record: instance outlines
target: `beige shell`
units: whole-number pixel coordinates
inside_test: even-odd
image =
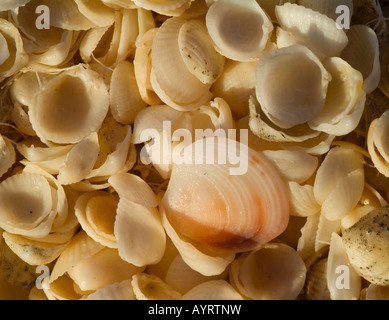
[[[2,43],[1,52],[0,76],[0,80],[13,75],[28,63],[28,57],[25,51],[23,45],[23,41],[19,31],[12,23],[4,19],[0,19],[0,38]]]
[[[180,300],[208,300],[206,301],[213,300],[235,300],[237,301],[245,299],[225,280],[210,280],[197,285],[182,296]]]
[[[367,93],[370,93],[376,89],[380,81],[381,75],[379,56],[379,45],[376,33],[370,28],[364,25],[352,25],[346,34],[349,40],[347,45],[342,52],[341,57],[362,74],[364,79],[363,88]]]
[[[56,143],[73,143],[78,142],[91,133],[99,129],[108,111],[109,103],[108,89],[100,75],[83,65],[80,65],[74,68],[69,69],[61,73],[47,82],[34,97],[29,109],[29,114],[32,125],[38,136],[44,141],[50,141]]]
[[[296,125],[302,124],[315,118],[324,107],[328,84],[331,80],[331,76],[326,70],[319,60],[307,47],[299,45],[292,46],[272,51],[259,59],[256,69],[256,95],[263,111],[269,119],[281,128],[290,128]],[[289,81],[290,77],[293,77],[294,81]]]
[[[322,258],[317,261],[312,265],[307,273],[305,286],[304,287],[304,296],[309,300],[330,300],[330,293],[328,289],[327,282],[327,258]]]
[[[357,273],[370,282],[377,285],[389,286],[389,271],[386,263],[387,257],[387,250],[388,228],[388,207],[378,208],[373,210],[352,226],[343,231],[342,239],[349,259],[351,264]]]
[[[297,40],[302,42],[307,46],[321,59],[325,57],[339,56],[348,43],[348,39],[344,30],[338,28],[335,21],[325,15],[304,6],[290,3],[286,3],[280,6],[276,6],[275,11],[278,22],[283,29],[290,32]]]
[[[94,292],[88,295],[82,300],[110,300],[108,301],[117,300],[135,300],[135,295],[131,284],[131,280],[122,280],[124,281],[114,283],[98,289]]]
[[[190,72],[181,56],[179,48],[178,37],[181,29],[186,21],[179,18],[172,18],[165,21],[158,31],[154,38],[151,53],[152,66],[151,75],[151,83],[154,90],[162,101],[168,105],[178,110],[192,110],[209,101],[211,97],[211,93],[209,92],[210,84],[204,84],[195,76]],[[179,85],[180,91],[176,90]]]
[[[184,11],[191,5],[192,0],[168,0],[164,1],[142,0],[134,0],[134,3],[138,6],[148,10],[151,10],[157,12],[161,14],[174,16],[179,15]]]
[[[243,295],[255,300],[292,300],[297,298],[304,285],[306,276],[306,267],[301,257],[294,249],[287,245],[280,243],[274,243],[270,242],[255,250],[242,256],[241,262],[237,268],[231,268],[231,272],[230,277],[233,277],[236,285]]]
[[[313,10],[321,13],[326,15],[336,21],[339,18],[342,11],[337,9],[340,6],[346,6],[350,12],[349,19],[351,19],[353,14],[353,0],[298,0],[296,4],[302,5]]]
[[[256,59],[262,52],[265,48],[268,42],[273,29],[273,25],[267,15],[262,9],[256,1],[252,0],[243,1],[231,0],[220,0],[211,5],[206,15],[206,22],[208,31],[218,51],[226,57],[233,60],[246,61]]]
[[[5,0],[1,3],[0,10],[1,11],[5,11],[12,10],[20,6],[22,6],[29,2],[31,0]]]
[[[177,300],[181,298],[181,294],[177,291],[172,288],[165,282],[156,276],[151,274],[143,273],[138,273],[133,275],[131,283],[137,300]]]

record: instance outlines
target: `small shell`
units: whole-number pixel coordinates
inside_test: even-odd
[[[20,6],[22,6],[29,2],[31,0],[3,0],[0,6],[0,11],[5,11],[12,10]]]
[[[114,234],[114,224],[116,216],[116,212],[118,203],[118,197],[103,191],[93,191],[84,193],[78,198],[75,204],[75,214],[83,230],[94,240],[109,248],[117,248],[116,238]]]
[[[197,266],[201,261],[189,261],[187,256],[189,252],[182,251],[191,244],[199,248],[203,247],[210,251],[233,252],[247,251],[255,248],[279,235],[286,227],[285,223],[288,219],[288,204],[285,186],[277,171],[266,157],[249,149],[247,153],[248,159],[248,170],[246,174],[233,176],[229,175],[230,164],[208,164],[203,160],[202,164],[193,165],[189,164],[174,164],[172,173],[168,188],[162,200],[163,216],[164,224],[169,220],[168,234],[176,244],[185,261],[195,270],[205,274],[203,270],[207,266]],[[228,149],[228,153],[243,147],[230,143]],[[176,243],[178,234],[181,241],[188,242],[182,247]],[[219,148],[228,148],[219,140],[215,146]],[[234,213],[238,214],[240,223],[234,223]],[[198,139],[194,144],[194,148],[203,141]],[[215,143],[214,138],[209,138],[204,141]],[[266,184],[266,191],[262,191],[262,184]],[[227,196],[231,191],[235,196]],[[175,233],[171,232],[170,228],[175,228]],[[277,198],[277,201],[272,201],[273,196]],[[271,192],[277,190],[277,195]],[[190,204],[196,201],[196,206]],[[262,174],[259,180],[258,173]],[[241,204],[247,201],[247,205]]]
[[[108,7],[100,0],[94,0],[92,5],[91,1],[85,0],[74,0],[78,7],[78,9],[86,18],[94,23],[100,27],[108,26],[114,23],[114,11],[112,8]]]
[[[16,155],[14,147],[10,141],[6,138],[4,138],[0,133],[0,178],[10,169],[16,160]]]
[[[182,296],[180,300],[243,300],[243,297],[225,280],[210,280],[197,285]]]
[[[205,23],[200,20],[193,19],[184,23],[180,29],[178,37],[178,44],[182,59],[183,59],[189,71],[204,84],[211,84],[215,82],[223,72],[225,58],[214,50],[212,41],[209,36]]]
[[[261,0],[258,2],[262,8],[269,16],[273,22],[276,22],[277,19],[275,13],[275,8],[277,5],[281,5],[287,2],[294,3],[298,2],[296,1],[298,0]]]
[[[244,2],[235,0],[219,0],[210,7],[207,13],[206,18],[207,29],[218,51],[231,60],[246,61],[255,59],[263,52],[273,30],[273,26],[267,15],[257,3],[253,0],[248,0]]]
[[[240,117],[249,114],[248,101],[251,95],[255,93],[255,72],[256,62],[244,62],[227,60],[223,72],[213,85],[212,88],[212,92],[215,97],[219,97],[225,100],[231,108],[231,110],[236,117]]]
[[[28,57],[25,52],[23,45],[23,41],[19,31],[12,23],[4,19],[0,19],[0,33],[3,45],[1,49],[1,54],[3,62],[0,65],[0,81],[4,78],[9,77],[13,75],[28,63]]]
[[[51,141],[55,143],[74,143],[80,141],[92,132],[99,129],[108,111],[109,103],[109,97],[107,88],[102,78],[95,72],[80,65],[74,68],[68,69],[47,82],[35,96],[32,103],[29,107],[29,114],[32,125],[35,131],[43,141]]]
[[[181,294],[177,291],[172,288],[162,280],[156,276],[151,274],[143,273],[138,273],[133,276],[131,282],[137,300],[177,300],[181,298]]]
[[[331,74],[332,78],[329,83],[325,103],[322,110],[315,118],[308,122],[309,126],[315,130],[321,131],[339,136],[345,135],[353,131],[357,126],[363,114],[366,98],[366,93],[362,90],[363,80],[361,73],[353,68],[345,61],[337,57],[326,59],[323,64],[327,71]]]
[[[177,18],[172,18],[165,21],[158,31],[154,38],[151,54],[152,63],[151,78],[151,83],[154,90],[162,101],[168,105],[178,110],[192,110],[209,101],[211,97],[211,93],[209,92],[210,84],[204,84],[190,72],[181,56],[178,39],[181,28],[187,21]],[[179,92],[177,89],[178,85],[180,88]]]
[[[161,101],[154,91],[152,87],[150,78],[151,66],[151,52],[153,40],[155,36],[158,31],[158,28],[153,28],[146,32],[139,38],[136,45],[135,57],[133,62],[136,81],[139,89],[139,92],[144,102],[145,102],[149,105],[157,105],[161,103]]]
[[[328,289],[327,282],[327,258],[323,258],[315,262],[310,268],[307,274],[306,281],[304,288],[305,297],[309,300],[330,300],[330,293]]]
[[[13,234],[4,231],[3,236],[6,244],[10,247],[13,252],[29,265],[45,265],[50,263],[56,259],[63,251],[68,243],[56,244],[55,242],[54,244],[36,241],[14,234]]]
[[[386,262],[388,259],[387,242],[389,237],[388,233],[389,228],[388,219],[388,207],[383,207],[372,211],[361,219],[351,227],[343,231],[342,238],[351,264],[357,273],[370,282],[377,285],[389,286],[389,269]]]
[[[335,233],[332,233],[328,256],[327,271],[327,284],[330,294],[332,300],[354,300],[359,298],[361,289],[361,278],[355,271],[349,261],[342,239],[342,237]]]
[[[361,155],[355,151],[347,148],[339,147],[335,147],[329,151],[318,170],[314,184],[314,192],[316,200],[322,205],[322,211],[326,218],[332,220],[340,219],[349,213],[357,204],[362,194],[364,187],[364,183],[363,160]]]
[[[363,88],[366,93],[370,93],[376,89],[380,81],[381,75],[379,55],[379,45],[376,33],[370,28],[364,25],[352,25],[346,34],[349,40],[348,44],[342,52],[341,57],[362,74],[364,79]]]
[[[150,10],[157,12],[161,14],[173,15],[177,15],[181,14],[181,12],[180,8],[185,8],[186,10],[186,7],[190,6],[191,0],[170,0],[162,1],[138,0],[134,0],[134,3],[138,6],[145,9]],[[179,10],[176,14],[175,10]]]
[[[283,29],[291,32],[294,37],[299,41],[301,41],[313,51],[321,59],[325,57],[339,56],[343,49],[347,46],[348,40],[346,33],[342,30],[337,28],[337,25],[335,21],[325,15],[306,7],[296,4],[286,3],[280,6],[276,6],[275,11],[278,22]]]
[[[351,19],[353,14],[353,0],[298,0],[297,2],[298,4],[319,12],[326,15],[336,21],[339,16],[339,12],[338,14],[337,9],[340,5],[345,6],[349,9],[350,14],[349,19]]]
[[[294,249],[287,245],[280,243],[268,243],[246,255],[243,259],[239,267],[235,270],[238,274],[232,275],[240,284],[239,285],[243,290],[242,294],[254,300],[292,300],[296,298],[304,286],[306,275],[306,268],[304,262],[300,256]]]
[[[301,185],[295,182],[291,181],[288,183],[290,192],[290,215],[295,216],[305,217],[313,215],[320,211],[320,206],[315,199],[313,190],[313,186],[308,184]]]
[[[367,289],[366,292],[365,300],[388,300],[389,298],[389,287],[387,286],[381,286],[373,284],[370,284]]]
[[[296,125],[302,124],[315,118],[320,112],[324,106],[327,90],[331,77],[317,57],[306,47],[298,45],[288,47],[275,50],[261,57],[258,62],[256,72],[256,95],[263,111],[271,121],[281,128],[290,128]],[[289,81],[292,76],[294,81]]]

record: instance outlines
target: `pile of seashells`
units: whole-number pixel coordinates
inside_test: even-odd
[[[389,33],[385,16],[389,16],[389,1],[371,0],[1,0],[0,9],[0,299],[63,300],[98,299],[163,300],[362,299],[389,299]],[[182,141],[167,134],[169,130],[191,133],[191,147],[206,141],[227,152],[237,151],[248,164],[245,174],[231,175],[231,163],[185,163],[172,156],[182,154]],[[219,132],[234,132],[236,136],[223,140]],[[200,129],[213,134],[198,138],[194,135]],[[143,133],[156,132],[154,138]]]

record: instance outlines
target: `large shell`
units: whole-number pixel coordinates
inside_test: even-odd
[[[107,88],[102,78],[95,72],[81,65],[74,68],[70,69],[63,72],[47,82],[35,96],[32,103],[29,107],[29,114],[32,125],[35,131],[43,141],[50,141],[56,143],[73,143],[78,142],[92,132],[99,129],[108,111],[109,103],[109,97]]]
[[[212,272],[211,266],[206,266],[189,257],[188,247],[192,246],[203,247],[208,250],[235,252],[251,250],[269,241],[278,235],[285,229],[288,218],[288,197],[286,193],[286,187],[277,170],[263,155],[236,145],[231,140],[228,144],[228,154],[240,149],[241,155],[247,152],[243,161],[247,161],[247,172],[235,171],[241,175],[232,176],[230,169],[234,169],[231,164],[207,164],[206,155],[195,155],[198,164],[174,164],[172,173],[168,188],[161,202],[162,212],[166,230],[181,253],[186,263],[201,273]],[[216,147],[223,152],[227,152],[227,142],[223,140],[216,141],[214,137],[202,140],[197,140],[193,146],[194,150],[205,142],[212,143],[212,148]],[[235,222],[234,218],[239,219],[239,223]],[[174,234],[171,228],[176,229]]]
[[[315,118],[320,112],[324,106],[328,84],[332,76],[328,73],[319,60],[307,47],[298,45],[288,47],[275,50],[261,57],[258,62],[256,72],[256,95],[262,109],[269,119],[282,128],[290,128],[296,125],[302,124]],[[293,83],[289,80],[293,77]]]
[[[232,0],[219,0],[210,7],[206,16],[207,29],[218,51],[228,58],[234,60],[245,61],[252,60],[258,57],[266,47],[273,29],[273,25],[267,15],[258,4],[255,0],[242,1]]]
[[[389,268],[386,262],[388,259],[388,251],[387,251],[389,235],[388,221],[389,221],[388,207],[382,207],[384,208],[374,209],[351,227],[343,231],[342,239],[349,259],[356,272],[364,278],[374,284],[384,286],[389,286]]]
[[[238,263],[237,267],[232,266],[230,275],[233,279],[233,282],[244,296],[257,300],[293,300],[298,296],[304,285],[306,276],[306,267],[300,255],[292,248],[286,244],[278,243],[268,243],[253,251],[245,254],[233,263]]]
[[[276,6],[275,11],[277,17],[277,21],[284,30],[290,31],[293,36],[314,51],[321,59],[325,57],[338,56],[346,46],[348,42],[347,36],[344,30],[338,28],[336,22],[332,19],[321,13],[297,4],[286,3],[280,6]]]

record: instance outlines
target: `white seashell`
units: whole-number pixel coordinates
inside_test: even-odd
[[[108,37],[113,27],[111,26],[107,26],[105,27],[95,27],[87,31],[81,41],[79,47],[80,56],[85,63],[90,63],[94,57],[96,58],[100,58],[99,51],[105,51],[103,45],[109,45],[105,43],[108,41],[103,37]]]
[[[305,260],[311,256],[315,253],[315,248],[316,236],[318,228],[320,217],[321,216],[320,211],[316,213],[308,216],[304,225],[301,229],[301,235],[298,241],[296,250],[304,260]]]
[[[285,180],[289,181],[293,181],[301,184],[310,178],[316,170],[318,166],[318,158],[314,156],[299,151],[285,150],[266,150],[262,153],[271,160],[278,169]],[[291,171],[290,168],[296,168],[296,170]]]
[[[286,194],[279,196],[287,190],[277,171],[269,161],[263,155],[247,149],[249,166],[246,174],[232,177],[228,173],[230,165],[214,165],[203,163],[195,166],[188,164],[174,164],[168,188],[161,202],[163,220],[166,231],[176,245],[187,264],[195,270],[203,274],[210,272],[206,266],[199,266],[199,261],[194,261],[188,257],[190,248],[200,250],[202,246],[211,252],[235,252],[251,250],[272,239],[282,232],[286,227],[284,219],[288,220],[288,198]],[[226,148],[219,139],[209,138],[205,140],[217,142],[216,147]],[[234,224],[234,211],[239,215],[240,224]],[[234,143],[228,147],[228,152],[234,152],[230,149],[239,148]],[[266,186],[266,192],[259,191],[263,182]],[[204,141],[198,140],[194,143],[193,148]],[[266,195],[266,199],[258,198],[258,194]],[[227,194],[233,190],[234,196],[230,198]],[[277,196],[270,191],[277,190]],[[196,206],[189,205],[194,201],[196,202]],[[261,179],[256,175],[261,171]],[[273,202],[273,196],[279,200]],[[258,206],[262,212],[258,215]],[[247,205],[241,204],[247,200]],[[279,216],[276,223],[275,216]],[[261,227],[257,224],[265,223]],[[274,215],[269,213],[274,211]],[[243,206],[246,210],[242,211]]]
[[[204,22],[200,20],[193,19],[184,23],[180,29],[178,36],[178,44],[182,59],[183,59],[189,71],[204,84],[211,84],[215,82],[223,72],[225,58],[215,51],[212,41],[208,33],[207,28]]]
[[[255,300],[293,300],[298,296],[304,285],[306,276],[306,267],[300,255],[292,248],[286,244],[278,243],[268,243],[253,251],[244,257],[237,271],[238,273],[235,277],[244,291],[243,294],[248,297]]]
[[[119,254],[123,260],[140,267],[157,263],[162,259],[165,250],[166,242],[166,236],[161,221],[158,210],[153,207],[146,207],[130,201],[125,198],[120,198],[117,209],[117,213],[114,226],[114,233],[116,237]]]
[[[329,151],[317,172],[314,184],[314,192],[316,200],[322,205],[322,212],[328,220],[334,220],[340,219],[349,213],[357,204],[362,195],[364,187],[364,181],[363,160],[361,155],[355,151],[351,149],[339,147],[335,147]]]
[[[338,29],[336,22],[332,19],[321,13],[297,4],[286,3],[280,6],[276,6],[275,11],[278,22],[283,29],[291,32],[294,37],[299,41],[301,41],[315,53],[321,59],[325,57],[339,56],[348,43],[348,39],[346,34],[342,29]]]
[[[31,0],[3,0],[0,6],[0,11],[5,11],[12,10],[20,6],[22,6],[28,3]]]
[[[315,253],[320,252],[327,249],[330,244],[332,233],[340,233],[341,227],[341,220],[339,219],[333,220],[329,220],[323,212],[321,211],[319,216],[319,220],[317,226],[317,230],[315,236]]]
[[[327,271],[327,284],[330,294],[332,300],[354,300],[359,298],[361,289],[361,278],[354,270],[349,261],[342,239],[342,237],[335,233],[332,233],[328,256]]]
[[[351,264],[357,273],[370,282],[377,285],[388,286],[389,282],[389,271],[388,266],[385,261],[387,261],[387,256],[388,222],[388,206],[383,208],[375,209],[361,219],[351,227],[343,231],[342,239],[349,259]]]
[[[78,7],[78,9],[87,19],[91,21],[97,26],[102,27],[112,25],[114,22],[115,17],[114,10],[106,5],[100,0],[94,0],[92,5],[91,1],[85,0],[74,0]]]
[[[298,0],[297,2],[298,4],[319,12],[326,15],[336,21],[339,17],[341,12],[338,12],[337,8],[340,6],[346,6],[349,11],[349,19],[351,19],[353,14],[353,0]]]
[[[296,1],[298,0],[258,0],[257,2],[261,7],[269,16],[273,22],[276,22],[277,19],[275,13],[275,8],[277,5],[281,5],[287,2],[294,3],[298,2]]]
[[[94,292],[88,295],[84,300],[111,300],[109,301],[116,300],[135,300],[135,295],[131,284],[131,280],[122,280],[124,281],[114,283],[98,289]]]
[[[265,48],[273,29],[273,26],[269,18],[256,1],[252,0],[243,2],[234,0],[220,0],[210,6],[206,16],[206,23],[209,34],[215,44],[217,50],[226,57],[233,60],[244,61],[252,60],[257,58]]]
[[[151,274],[143,273],[139,273],[134,275],[133,275],[131,283],[137,300],[177,300],[181,298],[181,294],[177,291],[172,288],[162,280],[156,276]]]
[[[99,129],[108,111],[109,103],[109,97],[107,88],[102,78],[95,72],[81,65],[75,68],[67,70],[48,81],[35,96],[32,103],[29,107],[29,114],[32,126],[39,137],[44,141],[51,141],[55,143],[74,143],[80,141],[92,132]]]
[[[4,19],[0,19],[0,32],[3,45],[6,43],[6,46],[2,47],[1,52],[2,59],[3,61],[0,65],[0,81],[4,78],[9,77],[17,73],[20,69],[26,65],[28,61],[28,57],[24,49],[23,45],[23,41],[19,31],[12,23]]]
[[[143,206],[150,207],[155,207],[158,205],[158,201],[157,197],[154,193],[150,186],[140,177],[130,173],[118,173],[111,176],[108,180],[110,184],[118,194],[120,198],[136,203]]]
[[[362,90],[363,80],[361,73],[353,68],[345,61],[337,57],[333,57],[324,61],[323,64],[327,71],[331,74],[332,78],[328,86],[326,100],[323,108],[319,114],[315,118],[308,122],[309,126],[315,130],[321,131],[339,136],[345,135],[353,131],[357,126],[362,116],[364,109],[366,97],[366,92]]]
[[[255,69],[257,61],[249,62],[244,62],[229,60],[227,60],[223,72],[213,85],[212,88],[212,92],[215,97],[219,97],[225,100],[231,108],[231,110],[236,117],[247,115],[249,112],[248,103],[249,97],[255,93]]]
[[[302,124],[315,118],[320,112],[324,106],[328,84],[331,80],[331,76],[325,69],[322,64],[314,54],[306,47],[299,45],[295,45],[273,51],[261,57],[258,62],[256,72],[256,95],[263,111],[269,119],[281,128],[290,128],[296,125]],[[293,77],[294,82],[289,81],[290,77]]]
[[[243,297],[225,280],[210,280],[197,285],[190,290],[181,297],[181,300],[243,300]]]
[[[15,162],[16,160],[16,155],[14,147],[11,142],[0,134],[0,178],[10,169]]]
[[[135,54],[133,63],[134,67],[135,76],[140,94],[143,100],[149,105],[157,105],[161,103],[161,101],[154,91],[152,87],[150,78],[151,66],[151,51],[154,37],[158,31],[158,28],[153,28],[143,34],[137,41]]]
[[[313,186],[308,184],[300,185],[299,183],[292,181],[288,182],[290,193],[290,214],[293,216],[305,217],[313,215],[319,212],[321,208],[314,197]]]
[[[376,89],[380,81],[381,74],[379,56],[379,45],[376,33],[370,28],[364,25],[352,25],[346,34],[349,40],[348,44],[342,52],[341,57],[346,61],[354,68],[361,72],[364,80],[363,88],[366,93],[370,93]]]
[[[306,283],[304,287],[304,292],[306,299],[311,300],[330,300],[330,293],[328,289],[327,282],[327,258],[323,258],[318,260],[310,267],[306,277]]]
[[[14,253],[18,256],[29,265],[45,265],[50,263],[56,259],[63,251],[68,243],[56,244],[46,243],[28,239],[22,236],[16,234],[12,234],[7,232],[3,232],[3,237],[6,243]]]
[[[144,108],[146,107],[146,103],[143,101],[138,88],[135,77],[134,65],[128,61],[123,61],[116,65],[113,71],[110,86],[110,108],[112,115],[118,123],[127,124],[131,124],[135,121],[135,116]]]
[[[367,139],[367,143],[368,151],[371,157],[372,162],[380,173],[387,177],[389,176],[389,149],[385,138],[389,129],[389,111],[385,111],[380,117],[371,122],[368,133]]]
[[[74,207],[75,209],[75,214],[82,228],[94,241],[98,242],[107,247],[112,248],[117,248],[116,238],[114,234],[114,224],[116,216],[116,212],[119,199],[115,195],[102,191],[90,191],[82,194],[77,200]]]
[[[163,23],[154,37],[151,54],[152,63],[151,78],[151,83],[154,90],[162,101],[168,105],[178,110],[192,110],[209,101],[211,97],[209,90],[210,85],[201,83],[188,69],[181,55],[178,43],[178,38],[181,27],[187,22],[178,18],[171,18]],[[178,85],[180,88],[179,92],[177,89]]]

